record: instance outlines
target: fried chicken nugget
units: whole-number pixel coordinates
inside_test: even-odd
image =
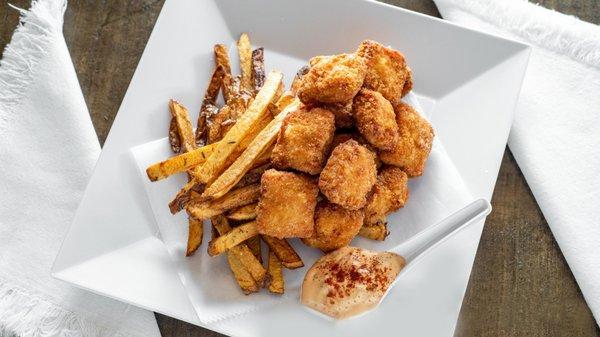
[[[258,232],[261,234],[281,238],[296,237],[305,238],[314,235],[314,213],[317,201],[318,187],[314,180],[303,174],[279,171],[270,168],[261,177],[261,196],[258,203],[256,220]]]
[[[408,75],[403,87],[401,95],[403,97],[411,91],[413,87],[412,72],[411,68],[407,66]]]
[[[320,175],[318,184],[321,191],[327,198],[331,202],[351,210],[357,210],[364,207],[366,203],[366,196],[376,182],[377,175],[375,158],[375,154],[366,147],[353,140],[349,140],[335,147],[323,170]]]
[[[334,135],[331,147],[333,149],[340,144],[352,139],[353,140],[366,147],[371,151],[376,154],[378,150],[372,146],[362,135],[357,132],[342,132],[334,134]],[[378,156],[375,156],[375,160],[377,169],[379,169],[382,164]]]
[[[411,77],[403,55],[399,52],[393,49],[384,46],[377,42],[370,40],[365,40],[359,46],[357,54],[365,59],[367,67],[367,71],[364,82],[364,86],[370,89],[378,91],[388,100],[392,102],[399,100],[402,95],[405,82]]]
[[[355,123],[352,110],[353,103],[354,102],[350,101],[346,103],[324,104],[323,103],[322,107],[332,112],[335,118],[335,126],[338,128],[352,128]]]
[[[397,167],[391,166],[387,166],[382,169],[377,178],[377,181],[367,199],[367,203],[364,209],[365,215],[364,220],[364,224],[368,226],[386,222],[386,215],[403,207],[408,198],[409,193],[408,186],[408,178],[407,174]]]
[[[303,108],[290,113],[283,122],[276,144],[273,150],[271,159],[274,167],[278,169],[293,169],[314,175],[320,172],[326,160],[326,155],[329,151],[335,130],[334,116],[330,111],[320,108],[313,108],[309,110]]]
[[[301,239],[305,244],[312,247],[318,248],[325,252],[328,252],[348,245],[353,238],[357,235],[363,223],[364,214],[363,210],[348,210],[338,205],[324,201],[318,204],[315,213],[315,233],[312,237]]]
[[[394,109],[396,113],[396,120],[398,124],[400,132],[400,140],[392,150],[379,152],[380,158],[384,163],[400,167],[407,173],[409,177],[413,177],[422,175],[426,162],[431,150],[434,133],[433,129],[429,122],[418,114],[410,105],[400,102],[394,105]]]
[[[302,82],[299,89],[298,95],[301,101],[306,104],[315,103],[345,103],[351,100],[361,88],[366,72],[365,59],[354,54],[340,54],[338,55],[320,57],[315,61],[311,63],[311,67],[307,74],[302,78]]]
[[[392,104],[387,100],[378,92],[368,89],[362,88],[354,98],[353,111],[358,129],[362,135],[366,138],[369,143],[379,149],[386,150],[392,150],[399,140],[399,130],[396,122],[396,118]]]

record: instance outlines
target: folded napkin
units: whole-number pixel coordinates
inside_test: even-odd
[[[0,317],[0,336],[136,336],[145,337],[160,336],[153,313],[78,289],[50,277],[51,265],[67,230],[99,154],[100,149],[61,30],[66,0],[39,0],[33,2],[31,11],[22,11],[21,22],[5,51],[0,66]]]
[[[531,45],[532,51],[509,140],[509,145],[566,259],[597,322],[600,322],[600,101],[600,27],[579,20],[520,0],[500,1],[476,0],[435,0],[439,10],[444,18],[472,28],[522,41]]]

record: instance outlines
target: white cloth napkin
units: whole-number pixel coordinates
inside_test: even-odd
[[[151,312],[140,309],[72,287],[50,276],[51,265],[67,230],[99,154],[100,149],[61,30],[66,0],[39,0],[33,2],[31,10],[22,12],[21,22],[5,51],[0,67],[0,336],[134,336],[145,337],[160,336],[156,322]]]
[[[566,259],[597,322],[600,322],[600,27],[520,0],[491,1],[487,0],[435,0],[439,10],[444,18],[472,28],[512,38],[530,44],[533,48],[519,101],[516,108],[516,114],[509,140],[509,145]]]

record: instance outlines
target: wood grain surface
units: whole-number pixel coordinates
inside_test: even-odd
[[[492,201],[494,210],[486,222],[460,316],[455,336],[465,337],[498,336],[538,336],[543,337],[600,336],[600,332],[562,255],[511,153],[506,149]],[[64,33],[95,128],[101,144],[105,139],[162,5],[164,0],[78,0],[70,2],[65,16]],[[600,0],[541,0],[540,4],[596,24],[600,23]],[[219,336],[219,334],[156,313],[159,326],[164,337],[181,336]],[[0,4],[0,51],[7,44],[18,21],[18,13],[3,0]],[[440,15],[431,0],[393,0],[388,3],[435,16]],[[10,0],[13,5],[26,8],[30,5],[28,0]]]

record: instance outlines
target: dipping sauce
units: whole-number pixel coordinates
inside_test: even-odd
[[[387,252],[376,252],[356,247],[343,247],[328,254],[318,259],[305,276],[302,287],[301,300],[302,304],[336,319],[345,319],[362,313],[372,309],[378,305],[387,290],[406,263],[404,258],[398,254]]]

